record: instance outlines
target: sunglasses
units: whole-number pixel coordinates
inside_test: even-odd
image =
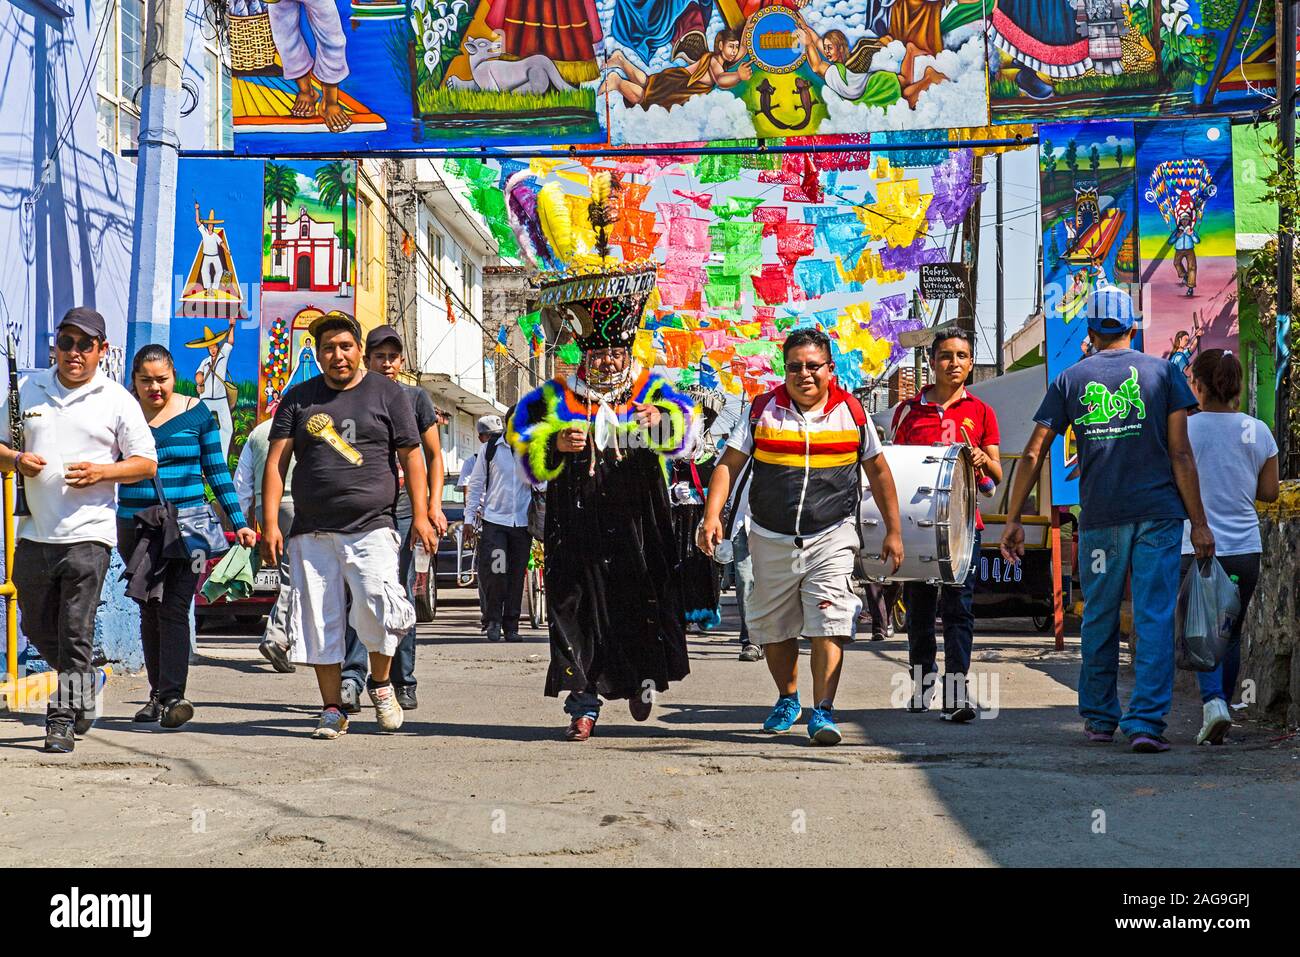
[[[93,351],[98,341],[96,338],[82,337],[77,337],[67,334],[57,336],[56,345],[60,351],[69,352],[76,351],[83,354],[87,354]]]
[[[810,374],[815,374],[821,369],[830,365],[830,362],[799,362],[789,362],[785,364],[786,373],[796,375],[806,371]]]

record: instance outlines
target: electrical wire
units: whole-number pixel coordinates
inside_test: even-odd
[[[423,261],[431,277],[436,277],[442,285],[445,296],[460,306],[463,314],[484,333],[488,333],[487,327],[451,288],[437,267],[415,239],[403,225],[400,219],[390,205],[384,192],[377,187],[362,164],[358,161],[358,172],[387,212],[390,227],[395,226],[400,229],[404,237],[409,236],[418,259]],[[520,369],[529,375],[534,384],[541,384],[542,377],[507,350],[504,355]],[[454,315],[449,315],[449,324],[454,324],[455,319]],[[450,327],[444,337],[450,332]]]

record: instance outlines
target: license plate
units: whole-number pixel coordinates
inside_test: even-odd
[[[278,570],[274,569],[259,570],[254,579],[253,587],[255,591],[278,591],[280,586],[280,582]]]

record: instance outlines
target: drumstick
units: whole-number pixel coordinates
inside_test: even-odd
[[[977,482],[980,492],[987,496],[991,496],[996,488],[996,483],[980,468],[976,468]],[[960,429],[968,445],[974,448],[975,444],[967,432],[963,425]]]

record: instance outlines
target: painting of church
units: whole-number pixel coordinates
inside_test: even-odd
[[[343,271],[345,267],[336,223],[311,218],[305,206],[300,206],[296,219],[291,220],[283,213],[277,211],[269,219],[272,237],[270,277],[264,279],[264,290],[275,291],[338,292],[345,281]]]

